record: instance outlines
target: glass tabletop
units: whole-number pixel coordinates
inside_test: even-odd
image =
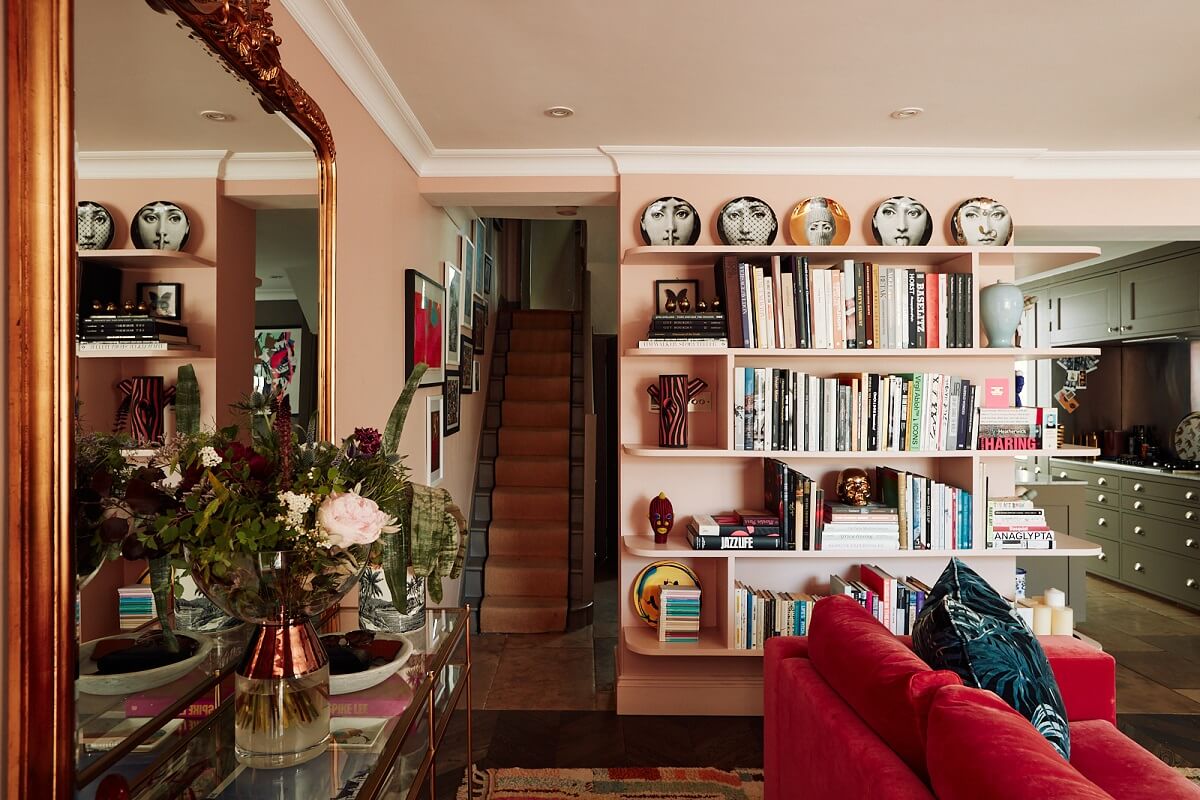
[[[326,753],[300,766],[282,769],[252,769],[238,763],[234,753],[233,702],[220,702],[213,716],[198,723],[179,718],[174,730],[153,753],[131,753],[117,765],[128,780],[132,796],[144,800],[166,800],[170,798],[282,798],[345,800],[349,798],[406,797],[428,769],[435,734],[443,730],[462,693],[467,668],[462,644],[469,618],[465,609],[427,610],[424,628],[402,635],[415,647],[412,654],[397,673],[372,689],[330,696],[332,743]],[[358,628],[357,608],[344,608],[323,628],[324,632],[348,631]],[[101,797],[84,789],[77,796],[81,798]]]

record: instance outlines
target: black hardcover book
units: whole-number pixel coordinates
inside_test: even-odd
[[[914,348],[919,347],[917,331],[916,295],[917,273],[915,269],[908,269],[906,273],[907,277],[907,298],[908,312],[907,316],[908,330],[908,348]]]
[[[905,445],[908,441],[908,428],[909,420],[908,403],[910,391],[910,380],[901,378],[901,401],[899,425],[899,440],[901,443],[901,449],[906,449]]]
[[[716,536],[709,534],[698,534],[689,528],[687,535],[688,540],[693,550],[781,550],[786,549],[785,542],[782,536],[754,535],[730,536]]]
[[[866,323],[865,270],[863,262],[855,262],[853,270],[854,274],[855,329],[855,349],[865,349],[867,345]]]
[[[716,291],[726,318],[727,338],[731,347],[741,348],[746,346],[743,330],[742,307],[742,298],[740,294],[739,269],[737,258],[733,256],[724,256],[716,262],[714,269]]]
[[[964,274],[964,294],[965,298],[964,309],[964,317],[965,321],[963,337],[964,341],[964,347],[973,347],[975,340],[975,327],[973,311],[973,275],[969,274]]]
[[[178,322],[161,320],[152,317],[136,315],[132,316],[119,316],[85,317],[78,321],[78,333],[93,333],[97,334],[110,333],[135,334],[166,334],[186,337],[188,330],[187,326]]]
[[[880,375],[871,373],[868,377],[869,404],[868,415],[868,448],[872,450],[878,450],[880,437],[879,424]]]
[[[797,328],[797,347],[803,349],[812,347],[810,302],[811,298],[811,272],[806,257],[800,256],[796,267],[797,285],[795,302],[796,306]]]
[[[916,336],[914,347],[926,348],[927,328],[926,282],[924,273],[919,273],[915,282],[914,302],[915,306],[915,326]]]

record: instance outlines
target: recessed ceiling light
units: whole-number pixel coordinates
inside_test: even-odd
[[[217,122],[229,122],[234,120],[236,118],[231,114],[216,110],[207,110],[200,112],[200,116],[208,121]]]
[[[568,217],[575,217],[578,213],[578,206],[559,206],[555,208],[556,214]]]
[[[575,113],[573,108],[563,106],[552,106],[544,110],[545,115],[554,118],[566,118],[571,116]]]
[[[904,107],[891,112],[890,116],[895,119],[902,120],[913,118],[923,113],[924,109],[919,107]]]

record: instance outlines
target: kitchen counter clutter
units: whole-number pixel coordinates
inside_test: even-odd
[[[1050,459],[1052,478],[1085,480],[1085,535],[1100,542],[1103,549],[1098,560],[1089,560],[1089,571],[1130,586],[1193,607],[1200,608],[1200,474],[1189,472],[1167,472],[1104,461],[1085,462]]]

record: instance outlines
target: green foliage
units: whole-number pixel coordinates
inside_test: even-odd
[[[400,437],[414,396],[419,386],[421,379],[429,367],[425,363],[419,363],[414,368],[412,373],[407,381],[404,389],[394,405],[383,434],[383,452],[390,454],[398,452]]]

